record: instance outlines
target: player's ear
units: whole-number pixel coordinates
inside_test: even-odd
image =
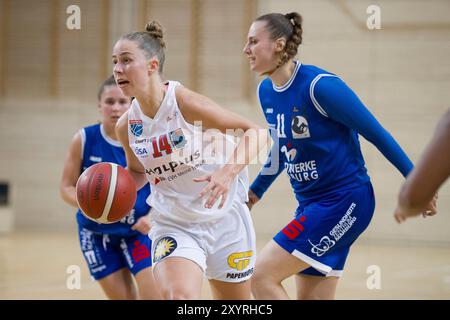
[[[158,72],[159,70],[159,62],[156,56],[155,56],[150,59],[149,59],[147,63],[147,67],[149,75],[155,72]]]
[[[286,39],[284,38],[279,38],[275,40],[275,51],[278,53],[283,51],[286,45]]]

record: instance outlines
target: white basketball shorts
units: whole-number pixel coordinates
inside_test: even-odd
[[[170,257],[181,257],[191,260],[201,267],[207,278],[227,282],[238,283],[249,279],[252,275],[256,259],[255,233],[251,217],[247,205],[237,198],[228,213],[219,218],[212,221],[197,223],[188,222],[184,223],[171,221],[153,208],[151,213],[152,223],[149,235],[152,240],[152,249],[153,267],[161,261]]]

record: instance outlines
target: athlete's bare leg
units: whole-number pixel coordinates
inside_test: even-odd
[[[123,268],[99,280],[98,281],[103,290],[108,298],[114,300],[133,300],[137,299],[137,290],[135,285],[131,274],[129,270],[125,268]]]
[[[335,295],[336,289],[339,279],[338,277],[324,277],[308,275],[296,275],[297,297],[298,300],[335,300]]]
[[[153,275],[152,268],[148,267],[143,269],[136,274],[135,273],[135,277],[139,292],[139,299],[147,300],[162,299],[160,292]]]
[[[156,282],[156,284],[159,289],[163,299],[175,300],[194,299],[200,299],[202,286],[203,272],[201,268],[194,262],[185,258],[179,257],[167,257],[153,267],[153,272]]]
[[[262,299],[289,299],[289,297],[281,282],[285,279],[311,266],[290,254],[275,242],[272,239],[262,250],[257,258],[255,268],[255,272],[251,280],[252,292],[255,298],[259,300]]]
[[[219,300],[251,300],[251,281],[249,280],[242,282],[238,283],[234,283],[215,280],[209,280],[212,293],[214,299]]]

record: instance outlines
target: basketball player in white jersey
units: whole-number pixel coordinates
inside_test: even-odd
[[[185,88],[177,82],[169,81],[164,83],[161,78],[163,68],[165,44],[161,27],[156,21],[146,25],[146,31],[126,34],[115,44],[112,57],[116,82],[125,95],[135,97],[128,112],[121,117],[116,127],[116,132],[125,149],[129,171],[135,178],[138,188],[149,180],[152,190],[150,198],[152,226],[150,232],[155,279],[164,299],[200,299],[203,274],[208,277],[214,299],[250,299],[250,280],[256,257],[254,228],[246,205],[248,186],[246,166],[267,143],[267,133],[252,122],[222,108],[209,99]],[[228,129],[240,129],[245,132],[236,146],[232,138],[223,134]],[[262,135],[256,144],[246,146],[252,133],[259,130]],[[217,129],[213,133],[209,129]]]

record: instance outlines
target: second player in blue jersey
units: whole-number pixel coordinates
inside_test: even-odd
[[[151,241],[148,235],[150,224],[148,217],[150,207],[146,202],[151,190],[148,184],[138,191],[135,205],[131,212],[120,221],[112,224],[101,224],[89,219],[78,209],[77,216],[79,240],[81,249],[92,277],[98,281],[108,298],[113,299],[152,299],[160,297],[152,276]],[[114,129],[118,119],[129,107],[131,101],[129,97],[124,96],[116,84],[114,78],[110,77],[102,85],[98,94],[98,107],[103,119],[101,123],[85,127],[78,131],[72,140],[65,160],[61,184],[61,195],[68,204],[77,207],[75,187],[77,180],[83,171],[95,164],[101,162],[113,162],[123,167],[127,166],[124,150],[116,138]],[[134,283],[133,276],[136,281],[137,289]]]
[[[374,144],[389,161],[405,176],[411,171],[413,165],[396,141],[378,122],[349,87],[338,76],[317,67],[303,64],[293,59],[302,40],[302,17],[297,13],[284,14],[267,14],[256,19],[250,28],[244,52],[249,59],[251,69],[259,74],[269,76],[258,86],[258,95],[262,109],[274,139],[274,145],[267,162],[253,183],[249,195],[249,208],[258,201],[283,170],[287,173],[299,205],[292,220],[267,244],[258,257],[251,289],[256,299],[283,299],[288,297],[281,283],[287,277],[297,273],[297,298],[312,299],[333,299],[338,280],[342,273],[350,247],[369,224],[375,208],[374,194],[361,151],[358,138],[359,134]]]

